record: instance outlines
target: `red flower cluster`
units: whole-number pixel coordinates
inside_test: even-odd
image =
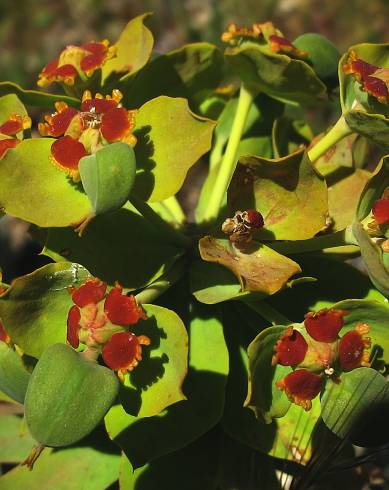
[[[31,127],[31,119],[27,116],[23,116],[16,114],[11,114],[7,120],[0,125],[0,158],[4,155],[7,150],[16,146],[21,142],[15,135],[20,132]]]
[[[107,284],[98,279],[89,278],[78,288],[68,288],[74,304],[70,309],[67,321],[67,341],[73,348],[77,348],[81,342],[88,346],[102,349],[102,356],[106,365],[112,369],[118,371],[119,378],[123,378],[127,371],[133,370],[142,358],[142,345],[150,345],[150,340],[146,335],[137,336],[132,332],[128,330],[129,326],[135,325],[141,319],[147,319],[146,315],[142,308],[138,305],[134,296],[127,296],[122,293],[122,289],[118,284],[107,293]]]
[[[388,103],[388,89],[386,83],[381,79],[374,76],[375,72],[380,69],[380,67],[370,64],[358,57],[355,51],[351,51],[347,61],[343,66],[343,70],[345,74],[352,74],[362,85],[362,89],[374,97],[383,104]]]
[[[376,224],[381,225],[387,223],[389,220],[389,188],[386,188],[381,198],[377,200],[374,204],[372,208],[372,213]]]
[[[59,58],[46,65],[39,76],[38,85],[44,87],[54,82],[62,82],[68,85],[74,85],[77,75],[84,81],[94,73],[94,71],[102,67],[106,61],[115,56],[116,49],[113,46],[109,47],[109,43],[106,39],[101,42],[92,42],[78,46],[69,46],[61,52]]]
[[[242,211],[236,211],[233,218],[227,218],[222,225],[222,231],[228,235],[230,241],[240,243],[238,242],[245,243],[251,241],[253,232],[256,230],[261,229],[264,225],[264,220],[262,214],[253,209]]]
[[[72,107],[68,107],[65,102],[57,102],[55,106],[57,110],[54,114],[46,116],[44,123],[40,123],[38,127],[41,134],[58,138],[51,147],[52,161],[60,168],[68,173],[74,181],[79,181],[78,165],[81,158],[89,154],[94,153],[103,146],[114,142],[121,141],[131,146],[136,145],[136,138],[132,133],[135,123],[136,110],[127,110],[119,105],[123,95],[117,90],[113,90],[112,95],[104,97],[98,92],[93,99],[90,91],[84,91],[80,111]]]
[[[304,320],[305,332],[298,331],[292,326],[288,327],[275,346],[275,353],[272,360],[273,365],[279,364],[285,366],[291,366],[294,370],[276,383],[277,387],[285,392],[290,401],[301,406],[306,410],[311,409],[313,399],[319,394],[323,387],[326,376],[334,376],[340,371],[347,372],[362,366],[369,366],[369,355],[366,349],[370,347],[370,339],[364,336],[370,330],[366,324],[359,323],[354,330],[350,330],[340,338],[339,333],[344,324],[343,317],[349,312],[335,309],[324,309],[315,313],[311,312],[306,315]]]

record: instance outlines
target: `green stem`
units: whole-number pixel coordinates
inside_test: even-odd
[[[236,159],[238,146],[242,136],[247,116],[253,100],[253,94],[242,84],[240,91],[237,109],[235,115],[231,130],[230,136],[225,153],[222,160],[214,189],[209,201],[207,210],[204,216],[205,221],[212,221],[217,218],[237,163]]]
[[[178,230],[174,229],[171,225],[164,220],[145,202],[137,198],[132,196],[130,199],[131,204],[149,221],[159,230],[163,237],[167,241],[177,246],[188,248],[192,248],[192,243],[191,239],[182,233]]]
[[[185,223],[186,219],[186,217],[184,213],[180,204],[175,196],[172,196],[167,199],[163,201],[162,202],[172,215],[179,224],[181,224]]]
[[[288,325],[292,323],[288,318],[283,315],[263,300],[258,301],[248,300],[242,300],[244,303],[256,312],[262,317],[266,320],[273,325]]]
[[[329,148],[330,148],[346,136],[352,134],[352,131],[345,120],[343,114],[337,122],[325,136],[319,140],[317,144],[311,148],[308,152],[308,156],[312,163],[319,159],[321,156],[327,152]]]
[[[185,271],[185,260],[179,260],[167,273],[162,276],[156,281],[147,287],[135,296],[138,304],[150,304],[167,290],[173,285],[181,278]]]
[[[312,252],[329,248],[351,245],[358,245],[349,227],[344,230],[319,236],[307,240],[285,241],[279,241],[269,244],[272,249],[284,255],[287,254],[298,254],[308,252]]]

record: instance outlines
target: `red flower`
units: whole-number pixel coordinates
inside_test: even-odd
[[[322,342],[334,342],[338,336],[338,334],[344,324],[343,317],[347,312],[342,310],[330,309],[331,310],[324,309],[317,312],[310,312],[305,315],[304,325],[309,334],[314,340]]]
[[[61,52],[59,58],[51,62],[45,66],[39,76],[38,85],[44,87],[54,82],[62,82],[68,85],[74,85],[75,81],[78,76],[84,81],[93,74],[95,70],[100,69],[105,63],[108,60],[115,56],[116,47],[109,47],[109,41],[105,40],[101,42],[93,42],[77,46],[69,46]]]
[[[74,304],[69,311],[67,321],[67,341],[75,350],[81,343],[99,350],[103,349],[103,359],[111,369],[118,370],[120,378],[129,370],[133,369],[141,359],[141,345],[150,345],[150,340],[145,335],[137,336],[128,330],[129,325],[135,325],[141,319],[148,319],[142,308],[138,305],[134,296],[127,296],[123,294],[121,286],[117,284],[107,293],[107,284],[96,278],[87,278],[83,284],[76,288],[68,288]]]
[[[272,359],[272,365],[276,365],[277,363],[284,366],[293,366],[302,363],[308,349],[308,345],[301,333],[296,330],[290,325],[278,341],[275,347],[275,353]]]
[[[150,345],[150,339],[145,335],[137,336],[131,332],[121,332],[119,333],[115,333],[104,346],[102,352],[102,356],[105,364],[113,370],[118,371],[118,375],[122,379],[127,372],[134,369],[142,358],[142,345]]]
[[[377,99],[377,100],[385,105],[388,101],[389,92],[385,82],[379,78],[372,76],[380,67],[370,64],[363,60],[359,59],[355,51],[351,51],[347,61],[343,66],[343,70],[345,74],[352,74],[362,85],[362,89]]]
[[[285,392],[287,396],[292,402],[300,405],[308,411],[311,407],[311,400],[319,394],[327,377],[339,377],[341,371],[348,371],[363,366],[369,366],[369,355],[366,349],[370,347],[370,339],[364,336],[370,330],[366,324],[359,323],[355,329],[348,332],[340,338],[339,333],[344,324],[343,317],[349,313],[345,310],[331,309],[324,309],[317,312],[309,312],[305,317],[304,323],[305,331],[296,329],[292,326],[288,327],[285,332],[276,343],[274,348],[275,352],[272,359],[272,365],[279,364],[285,366],[291,366],[295,370],[276,382],[276,386]]]
[[[308,53],[295,47],[288,39],[279,35],[273,34],[269,36],[270,46],[271,50],[275,52],[279,52],[280,51],[301,58],[307,57]]]
[[[339,346],[339,362],[343,371],[350,371],[361,366],[370,366],[369,361],[369,355],[366,351],[371,345],[371,339],[363,335],[369,332],[369,328],[366,324],[358,323],[356,329],[348,332],[340,339]]]
[[[321,391],[323,384],[323,378],[320,376],[305,369],[300,369],[292,372],[276,383],[276,385],[279,389],[284,391],[290,401],[301,406],[306,410],[310,410],[312,406],[312,401]]]
[[[0,159],[8,149],[16,147],[21,141],[17,138],[11,136],[14,136],[21,131],[22,131],[31,127],[31,119],[27,116],[21,116],[17,114],[11,114],[9,118],[0,125]]]
[[[123,95],[118,90],[114,90],[111,96],[104,97],[98,93],[93,99],[90,91],[85,91],[82,99],[81,112],[62,102],[57,102],[55,106],[57,111],[53,114],[45,117],[45,122],[38,125],[41,135],[60,138],[52,144],[51,153],[53,163],[70,175],[74,181],[79,181],[78,165],[81,158],[96,151],[107,144],[118,141],[124,142],[133,147],[136,143],[136,139],[132,132],[135,125],[135,111],[130,111],[118,106]]]

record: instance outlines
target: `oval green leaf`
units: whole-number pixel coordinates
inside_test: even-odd
[[[115,210],[121,208],[127,201],[135,180],[136,164],[134,150],[128,145],[121,142],[117,142],[102,148],[93,154],[82,158],[79,163],[79,170],[82,184],[91,204],[93,210],[96,215]]]
[[[32,435],[37,441],[44,445],[55,447],[67,446],[76,442],[83,438],[93,430],[103,418],[115,400],[119,389],[119,382],[117,376],[112,370],[85,359],[69,345],[61,344],[54,344],[47,348],[35,367],[28,385],[25,401],[25,413],[27,424]]]

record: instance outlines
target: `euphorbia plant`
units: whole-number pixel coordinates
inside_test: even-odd
[[[24,404],[30,447],[37,445],[27,461],[30,466],[46,446],[31,475],[21,466],[0,477],[0,484],[40,488],[47,472],[54,474],[59,464],[68,467],[73,489],[87,466],[98,482],[86,488],[106,488],[117,480],[123,488],[211,488],[247,488],[233,478],[243,470],[235,466],[249,450],[264,475],[261,488],[281,488],[275,475],[282,462],[296,462],[287,470],[297,474],[318,451],[317,437],[331,438],[319,448],[355,443],[368,446],[389,441],[385,429],[389,399],[385,375],[389,347],[388,268],[389,179],[386,152],[387,146],[389,45],[356,45],[342,57],[327,39],[310,33],[291,41],[270,22],[241,28],[232,23],[221,37],[223,49],[202,41],[162,55],[152,54],[153,38],[142,15],[130,21],[116,43],[90,41],[65,48],[39,75],[38,85],[43,88],[53,84],[57,93],[23,89],[10,82],[0,82],[0,201],[2,212],[29,221],[41,242],[48,264],[0,288],[0,388],[5,396]],[[190,169],[200,158],[209,163],[193,222],[189,222],[176,197]],[[339,121],[316,136],[307,122],[307,111],[324,108],[336,95],[338,72],[340,85]],[[382,158],[374,173],[366,149],[373,142],[382,145]],[[361,252],[373,282],[345,261]],[[32,105],[43,109],[37,132],[27,113]],[[6,429],[9,438],[18,437],[18,420],[12,419]],[[18,453],[10,462],[21,462],[27,455]],[[306,482],[317,476],[309,471]]]

